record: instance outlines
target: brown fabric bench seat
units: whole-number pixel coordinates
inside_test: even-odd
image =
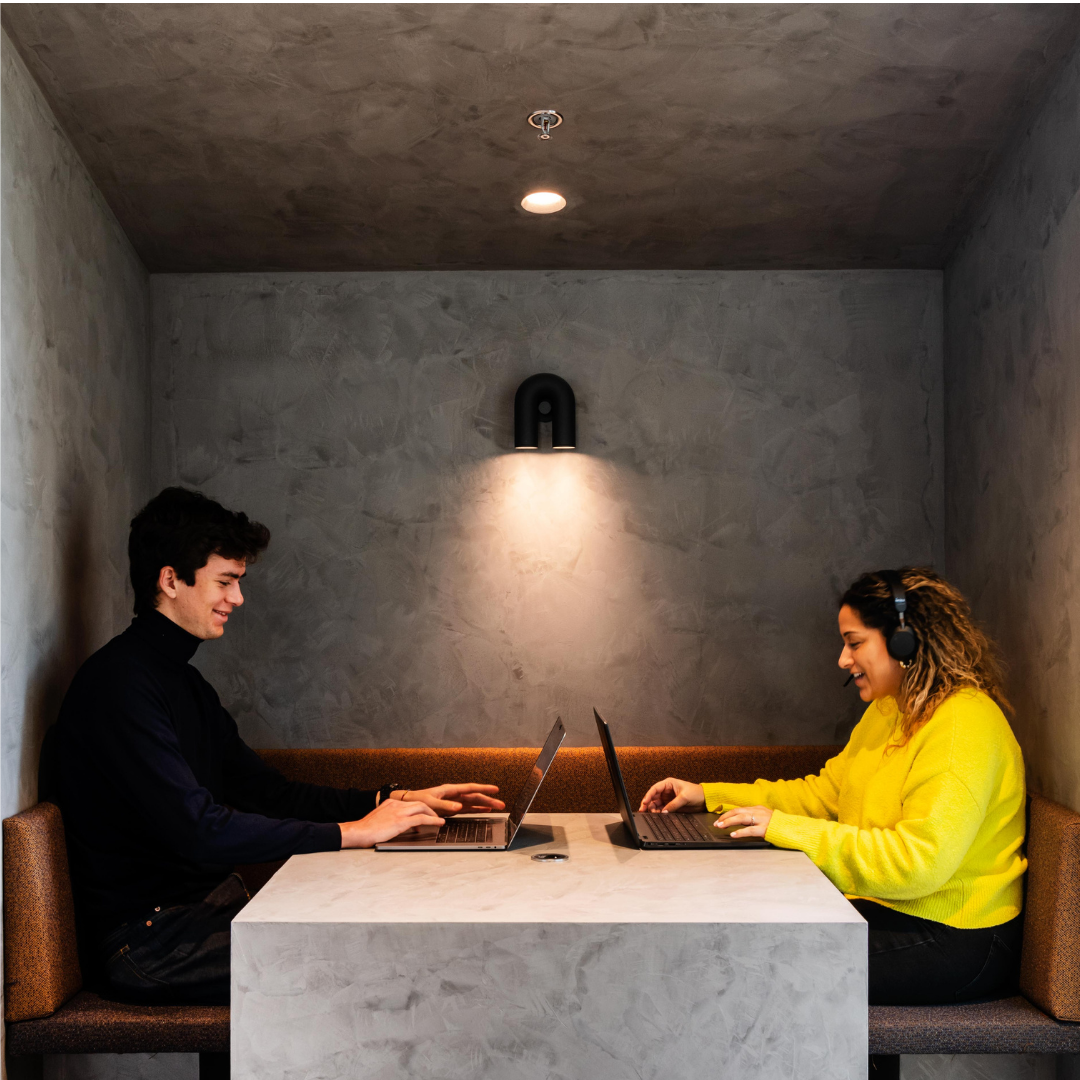
[[[225,1053],[230,1042],[228,1007],[139,1007],[108,1002],[84,990],[75,946],[73,909],[61,817],[56,807],[44,802],[4,822],[5,1001],[8,1054],[176,1052]],[[870,1007],[869,1053],[877,1055],[960,1053],[1080,1053],[1080,815],[1037,796],[1031,799],[1022,996],[983,1004],[924,1007]],[[290,778],[324,784],[370,788],[391,780],[416,789],[444,781],[472,779],[498,784],[504,793],[517,791],[535,760],[535,749],[266,750],[261,755]],[[631,799],[638,800],[652,782],[669,774],[701,781],[720,776],[734,781],[791,778],[817,772],[836,747],[619,748]],[[600,748],[567,748],[560,752],[534,807],[537,812],[611,812],[617,808]],[[264,879],[274,867],[261,868]]]
[[[7,1052],[14,1055],[72,1053],[227,1053],[229,1049],[230,1011],[228,1006],[134,1006],[107,1001],[88,991],[81,991],[49,1017],[8,1023],[7,1031]]]
[[[876,1055],[975,1054],[1039,1054],[1080,1053],[1080,1024],[1058,1021],[1048,1016],[1020,995],[1003,1000],[974,1004],[928,1006],[871,1006],[869,1010],[869,1053]]]

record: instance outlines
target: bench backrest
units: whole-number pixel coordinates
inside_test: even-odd
[[[62,817],[54,804],[41,803],[3,822],[5,1014],[8,1021],[48,1016],[82,987]],[[1080,814],[1038,796],[1031,797],[1027,848],[1029,857],[1021,988],[1030,1001],[1057,1019],[1080,1020]],[[417,788],[457,778],[497,783],[503,791],[515,792],[536,759],[534,749],[479,748],[447,750],[268,750],[259,753],[289,778],[335,786],[375,787],[389,780]],[[627,748],[618,750],[632,801],[640,798],[651,783],[670,774],[697,781],[720,777],[732,781],[793,778],[817,771],[835,747],[743,747]],[[560,752],[534,808],[538,812],[611,812],[616,806],[600,748],[569,748]]]
[[[1026,997],[1045,1012],[1061,1020],[1080,1021],[1080,814],[1037,795],[1031,797],[1026,848],[1029,861],[1026,889],[1021,977],[1021,990]]]
[[[371,749],[259,750],[261,756],[291,780],[370,789],[391,781],[416,790],[445,782],[477,782],[498,784],[501,794],[513,796],[525,782],[539,750],[526,748],[462,748],[454,749]],[[752,782],[757,779],[791,779],[818,772],[839,746],[704,747],[620,747],[618,753],[629,796],[635,804],[653,783],[670,775],[698,782],[722,778],[730,782]],[[535,813],[577,812],[582,813],[616,812],[617,807],[602,749],[565,747],[559,751],[532,808]]]
[[[76,941],[74,910],[61,812],[54,804],[44,802],[3,821],[4,988],[6,1020],[21,1020],[49,1016],[81,988],[82,980]]]

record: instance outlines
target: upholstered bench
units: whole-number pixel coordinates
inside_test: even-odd
[[[208,1065],[229,1049],[228,1007],[142,1007],[109,1002],[82,988],[62,820],[56,807],[44,802],[4,822],[5,1004],[8,1054],[73,1053],[199,1052]],[[1023,996],[985,1004],[925,1008],[871,1007],[870,1052],[877,1055],[948,1053],[1080,1053],[1080,1007],[1080,815],[1036,796],[1031,802],[1028,888],[1022,982]],[[291,779],[338,786],[373,787],[391,780],[416,789],[454,778],[497,783],[504,792],[517,790],[532,766],[536,750],[481,748],[440,750],[266,750],[261,755]],[[834,747],[620,748],[620,756],[631,798],[637,800],[654,780],[669,775],[705,780],[716,776],[738,781],[797,777],[818,771]],[[561,750],[534,807],[537,812],[612,812],[616,806],[600,748],[569,748]],[[274,867],[246,868],[246,881],[267,878]]]
[[[870,1053],[875,1055],[928,1054],[1053,1054],[1080,1053],[1080,815],[1038,795],[1030,798],[1026,848],[1029,861],[1026,888],[1020,996],[985,1003],[926,1007],[874,1006],[870,1008]]]

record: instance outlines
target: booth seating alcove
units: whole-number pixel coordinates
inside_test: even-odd
[[[146,1007],[111,1003],[84,988],[77,950],[72,897],[61,816],[54,804],[41,803],[4,821],[4,932],[7,1053],[12,1056],[48,1053],[201,1053],[208,1078],[229,1048],[229,1007]],[[984,1053],[1080,1053],[1080,815],[1036,795],[1030,801],[1027,894],[1020,996],[983,1004],[924,1007],[870,1007],[869,1052],[874,1055]],[[261,756],[291,779],[344,787],[374,788],[390,779],[416,789],[454,778],[476,778],[513,792],[523,781],[535,758],[535,749],[480,748],[435,750],[266,750]],[[720,776],[735,782],[799,777],[819,770],[836,747],[661,747],[619,749],[631,799],[639,799],[652,781],[670,774],[704,780]],[[534,806],[536,812],[615,812],[616,806],[600,748],[567,748],[560,752]],[[268,878],[276,866],[240,868],[252,890]]]

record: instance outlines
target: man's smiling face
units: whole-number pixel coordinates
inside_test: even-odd
[[[245,560],[228,559],[213,553],[204,566],[196,571],[194,584],[189,586],[169,567],[163,568],[159,579],[158,610],[191,634],[203,640],[212,640],[222,636],[226,622],[233,610],[244,602],[239,583],[246,573]]]

